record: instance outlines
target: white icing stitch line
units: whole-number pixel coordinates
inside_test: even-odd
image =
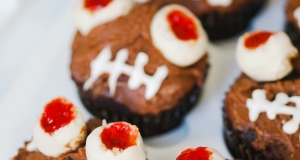
[[[300,7],[298,7],[294,12],[294,16],[297,20],[299,28],[300,26]]]
[[[265,91],[260,89],[257,89],[253,91],[252,95],[252,99],[247,99],[246,105],[249,110],[249,118],[252,122],[256,121],[260,113],[265,112],[266,112],[267,116],[270,120],[274,120],[277,114],[280,114],[289,115],[293,116],[291,120],[283,124],[283,131],[288,134],[292,134],[296,132],[298,130],[300,122],[300,96],[298,96],[288,97],[288,95],[282,92],[277,94],[274,101],[272,102],[267,100]],[[286,104],[290,102],[292,102],[296,104],[296,106],[294,107],[286,105]]]
[[[109,46],[106,46],[94,60],[90,63],[91,71],[91,75],[89,79],[85,83],[83,88],[86,90],[104,73],[110,73],[109,80],[108,79],[110,94],[112,95],[114,94],[119,76],[123,73],[129,76],[128,87],[132,90],[138,89],[143,83],[146,87],[145,94],[145,98],[148,100],[152,98],[156,94],[160,87],[163,80],[167,77],[168,73],[168,69],[165,65],[157,68],[157,70],[153,76],[147,75],[144,71],[144,67],[148,62],[148,57],[146,53],[140,52],[137,56],[135,62],[135,66],[130,66],[125,63],[128,58],[128,49],[121,49],[117,54],[116,58],[114,62],[110,62],[111,56],[111,50]]]
[[[221,6],[225,7],[231,5],[232,1],[233,0],[208,0],[208,3],[213,6]]]

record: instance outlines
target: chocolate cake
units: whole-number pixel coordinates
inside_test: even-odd
[[[67,153],[56,158],[48,157],[39,152],[30,152],[28,151],[24,148],[19,149],[18,155],[14,157],[13,160],[86,160],[85,147],[84,149],[85,144],[82,144],[80,148],[75,151],[68,153]],[[96,128],[102,125],[102,124],[101,120],[95,118],[91,120],[86,123],[87,127],[87,131],[89,135],[95,128]],[[27,142],[26,141],[25,146],[29,143]]]
[[[131,123],[137,125],[140,131],[143,136],[150,136],[165,132],[179,125],[182,121],[183,117],[192,107],[196,103],[201,91],[208,67],[208,59],[205,51],[201,57],[187,59],[199,53],[194,54],[188,50],[182,50],[187,55],[174,61],[167,60],[177,57],[175,53],[167,58],[163,53],[163,49],[159,49],[153,41],[154,37],[151,28],[152,22],[157,13],[164,7],[176,1],[168,0],[163,1],[159,0],[153,0],[146,3],[141,4],[132,10],[126,15],[97,26],[91,30],[88,34],[77,33],[72,46],[71,73],[72,78],[76,84],[82,101],[87,109],[94,115],[109,122],[114,121],[126,121]],[[112,76],[108,73],[104,73],[94,79],[94,83],[85,88],[85,84],[93,77],[93,72],[90,65],[101,65],[102,63],[93,61],[105,57],[103,54],[111,51],[108,56],[111,54],[110,62],[104,63],[112,63],[118,59],[118,55],[128,51],[128,57],[124,65],[130,68],[137,64],[135,63],[142,51],[144,56],[150,58],[143,68],[147,76],[154,77],[161,66],[168,70],[167,77],[162,78],[162,82],[157,91],[153,96],[149,98],[146,93],[149,88],[145,83],[134,89],[130,89],[130,85],[135,85],[139,83],[129,84],[132,76],[122,73],[117,79],[116,85],[114,93],[109,80]],[[196,35],[196,39],[206,39],[206,34],[201,28],[201,33]],[[203,50],[208,46],[196,45]],[[176,48],[177,39],[176,43],[167,49]],[[199,26],[201,22],[190,22]],[[170,7],[180,8],[184,8],[177,5]],[[178,61],[183,62],[178,65]],[[138,78],[143,75],[137,75]],[[195,43],[191,41],[191,45]],[[156,34],[159,36],[163,34]],[[185,62],[189,63],[187,66]],[[182,9],[186,12],[186,9]]]
[[[266,58],[259,54],[269,52],[273,47],[280,50],[279,55],[285,54],[281,51],[285,51],[289,53],[284,60],[291,61],[292,70],[285,72],[288,74],[282,78],[263,80],[261,75],[258,76],[249,72],[249,67],[245,69],[240,65],[244,72],[236,81],[226,95],[224,102],[223,114],[224,124],[224,134],[227,145],[232,154],[236,158],[240,158],[244,160],[273,160],[278,159],[293,160],[300,159],[300,144],[299,133],[300,135],[299,124],[296,120],[294,126],[289,126],[297,117],[295,107],[299,107],[296,99],[300,99],[300,56],[296,54],[297,49],[289,45],[292,43],[288,40],[284,40],[286,36],[280,32],[270,33],[271,38],[263,38],[260,34],[259,47],[266,47],[263,49],[256,49],[266,52],[256,53],[253,49],[248,54],[256,54],[261,57],[256,59],[256,63],[249,58],[243,57],[252,63],[252,66],[258,66],[263,70],[260,64],[272,65],[272,69],[277,67],[271,63],[279,59],[279,57],[274,58],[273,56]],[[247,35],[239,40],[238,47],[246,43]],[[282,34],[283,37],[274,37],[274,33],[276,35]],[[274,45],[269,45],[273,42],[278,43],[277,47]],[[242,58],[238,54],[237,58],[239,62]],[[282,61],[279,65],[283,66],[286,63]],[[241,50],[237,49],[237,55]],[[255,72],[261,72],[258,68]],[[271,56],[277,53],[270,53]],[[246,56],[254,56],[252,55],[243,55]],[[287,112],[285,110],[292,110]],[[267,39],[262,41],[262,39]]]
[[[286,19],[285,30],[291,39],[294,45],[300,50],[300,1],[296,0],[288,0],[286,6],[285,11],[286,15]]]
[[[251,20],[260,10],[266,2],[268,0],[180,0],[182,4],[188,7],[192,12],[198,16],[202,23],[209,36],[210,40],[217,40],[227,38],[235,35],[245,30],[251,21]]]

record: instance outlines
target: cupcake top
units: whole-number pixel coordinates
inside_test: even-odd
[[[286,5],[286,19],[288,22],[292,22],[292,23],[296,24],[296,25],[300,32],[300,1],[296,0],[288,0],[287,4]]]
[[[100,119],[95,119],[91,120],[86,124],[79,110],[70,102],[64,98],[55,98],[44,107],[43,112],[34,127],[32,141],[26,144],[24,149],[20,149],[18,155],[13,159],[26,159],[30,160],[50,158],[56,159],[66,159],[87,160],[109,159],[110,160],[146,160],[146,155],[141,135],[137,127],[126,122],[118,122],[107,124],[105,120],[101,123]],[[88,132],[88,137],[85,136]]]
[[[183,7],[178,5],[166,6],[174,1],[166,1],[154,0],[142,4],[135,8],[127,15],[98,26],[93,29],[88,36],[84,36],[78,33],[75,37],[72,48],[73,52],[71,66],[72,77],[79,86],[84,86],[84,90],[88,91],[92,91],[95,96],[102,96],[111,98],[123,105],[127,106],[129,110],[143,114],[151,113],[156,114],[163,110],[167,110],[176,105],[179,101],[182,98],[195,87],[202,87],[204,78],[207,68],[207,58],[206,54],[208,45],[207,37],[198,19],[189,11]],[[105,70],[97,69],[102,67],[97,66],[100,61],[110,65]],[[185,29],[181,22],[190,22],[192,29]],[[111,68],[118,68],[116,73],[110,72]],[[160,42],[168,46],[172,45],[171,49],[164,46],[160,46]],[[174,17],[180,17],[178,22]]]
[[[285,47],[291,45],[291,42],[286,40],[284,33],[280,32],[276,32],[272,33],[263,31],[259,31],[246,34],[246,37],[264,33],[266,35],[262,37],[256,38],[258,42],[266,41],[263,44],[259,43],[265,47],[272,36],[277,36],[281,34],[282,38],[272,40],[275,42],[279,39],[279,43],[272,45],[273,49],[279,47],[283,47],[282,49],[278,48],[281,52],[279,53],[273,51],[269,58],[264,58],[272,49],[260,49],[265,52],[251,52],[238,53],[241,50],[237,49],[237,53],[241,55],[245,61],[238,62],[239,64],[246,63],[246,59],[252,62],[253,66],[261,66],[256,69],[257,73],[251,72],[244,67],[245,72],[238,78],[226,96],[224,109],[225,111],[225,116],[231,123],[234,130],[251,136],[247,137],[247,138],[255,150],[260,151],[268,158],[271,158],[269,153],[281,153],[279,154],[273,154],[275,159],[299,159],[300,143],[299,135],[300,135],[298,116],[298,106],[300,98],[300,90],[298,89],[300,86],[300,58],[299,54],[287,54],[291,51],[295,52],[294,47]],[[269,67],[262,66],[265,63],[273,66],[271,68],[276,68],[284,66],[287,64],[291,64],[291,70],[282,70],[287,72],[280,78],[266,72],[265,69]],[[257,59],[251,59],[243,54],[260,54],[265,54]],[[262,79],[262,77],[272,77],[276,78],[272,80]],[[244,45],[244,38],[242,38],[243,42],[237,45]],[[277,61],[282,63],[274,64]],[[260,79],[260,81],[254,80],[256,79]],[[280,145],[280,149],[276,147]],[[261,59],[264,59],[261,63]]]
[[[31,152],[38,151],[45,155],[49,157],[58,157],[65,153],[73,151],[77,149],[83,142],[85,138],[86,134],[86,129],[85,122],[81,113],[72,103],[67,100],[63,98],[56,98],[47,104],[44,108],[42,113],[40,117],[36,123],[33,130],[33,138],[31,142],[27,144],[26,149]]]
[[[219,152],[214,149],[207,147],[198,147],[196,148],[189,148],[181,152],[179,156],[175,159],[178,160],[225,160],[225,159]]]

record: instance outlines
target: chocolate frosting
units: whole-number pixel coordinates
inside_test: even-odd
[[[128,75],[121,75],[118,80],[116,90],[113,96],[110,95],[108,87],[108,74],[101,75],[88,91],[93,93],[92,95],[105,97],[115,99],[113,100],[125,106],[134,113],[143,114],[157,114],[164,110],[170,109],[178,103],[181,98],[182,98],[196,86],[200,88],[203,84],[205,74],[208,66],[207,57],[206,55],[193,65],[185,68],[175,66],[166,60],[158,49],[155,48],[152,42],[150,31],[150,26],[152,18],[159,9],[168,4],[173,3],[178,0],[155,0],[142,4],[134,9],[130,14],[94,28],[87,36],[83,36],[78,32],[75,37],[72,48],[73,52],[71,62],[71,72],[72,78],[76,83],[79,88],[81,88],[90,75],[90,63],[99,53],[105,46],[109,45],[112,50],[112,60],[114,60],[117,52],[121,49],[126,48],[129,52],[129,57],[126,63],[133,66],[138,52],[145,52],[149,57],[149,61],[144,68],[146,73],[150,75],[153,75],[159,66],[166,65],[169,71],[167,78],[163,82],[159,90],[153,98],[147,101],[144,96],[145,86],[143,85],[136,90],[130,90],[127,85],[128,79]]]
[[[84,142],[81,147],[75,151],[70,153],[67,153],[56,158],[48,157],[39,152],[30,152],[28,151],[24,148],[19,149],[19,151],[16,157],[13,158],[13,160],[86,160],[84,144]],[[94,129],[102,125],[102,124],[101,120],[95,118],[87,122],[87,132],[88,134],[92,132]],[[28,143],[29,142],[25,142],[25,147]]]
[[[285,11],[286,13],[286,18],[287,22],[291,22],[292,23],[296,26],[297,26],[299,32],[300,32],[300,28],[298,24],[298,20],[294,17],[294,12],[299,6],[300,8],[300,1],[298,0],[289,0],[286,5]]]
[[[294,69],[292,73],[288,76],[281,80],[273,82],[263,83],[259,83],[251,79],[244,74],[239,77],[229,91],[226,96],[224,110],[232,124],[233,129],[239,132],[250,132],[254,131],[255,137],[251,143],[254,149],[261,152],[266,157],[272,159],[280,159],[293,160],[300,159],[300,138],[299,140],[300,129],[295,133],[291,135],[284,133],[282,129],[283,123],[291,119],[291,116],[287,115],[277,115],[276,120],[271,120],[267,118],[266,113],[261,113],[258,118],[254,123],[249,120],[248,110],[246,107],[246,101],[248,98],[252,98],[252,92],[256,89],[264,89],[266,92],[268,100],[273,101],[275,97],[279,92],[283,92],[290,96],[300,96],[300,55],[298,55],[292,62]]]

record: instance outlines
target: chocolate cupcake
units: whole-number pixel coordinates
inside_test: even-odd
[[[224,133],[227,145],[235,158],[240,158],[244,160],[273,160],[278,159],[293,160],[300,159],[300,132],[299,128],[300,86],[300,57],[297,50],[292,44],[290,40],[286,34],[282,32],[275,32],[255,31],[257,32],[247,33],[240,38],[237,45],[236,58],[241,69],[244,73],[238,78],[226,95],[223,111],[224,125]]]
[[[196,102],[199,96],[206,74],[208,66],[207,54],[208,40],[199,20],[187,9],[179,5],[169,5],[174,1],[170,0],[163,1],[159,0],[154,0],[138,5],[126,14],[97,26],[85,34],[80,31],[76,34],[72,48],[73,52],[71,62],[71,75],[79,91],[80,96],[86,108],[95,116],[110,121],[126,121],[138,126],[143,136],[150,136],[165,132],[177,126],[181,123],[183,117],[192,107]],[[107,10],[113,12],[109,7],[98,10]],[[117,1],[112,1],[111,3],[120,3]]]
[[[48,103],[45,107],[33,130],[33,139],[29,142],[25,142],[25,147],[20,149],[17,155],[12,160],[96,160],[100,159],[119,160],[130,160],[135,159],[142,160],[146,160],[146,153],[144,147],[142,138],[137,127],[126,122],[118,122],[107,124],[105,120],[102,122],[96,118],[89,121],[85,124],[82,116],[79,110],[70,102],[63,98],[57,98]]]
[[[286,13],[286,19],[285,30],[287,34],[288,34],[291,39],[293,44],[298,48],[299,51],[300,47],[300,1],[296,0],[288,0],[285,11]]]
[[[211,41],[212,40],[217,40],[227,38],[232,36],[246,29],[251,20],[255,15],[263,6],[267,0],[179,0],[181,4],[185,5],[187,7],[201,20],[202,24],[206,31]]]

